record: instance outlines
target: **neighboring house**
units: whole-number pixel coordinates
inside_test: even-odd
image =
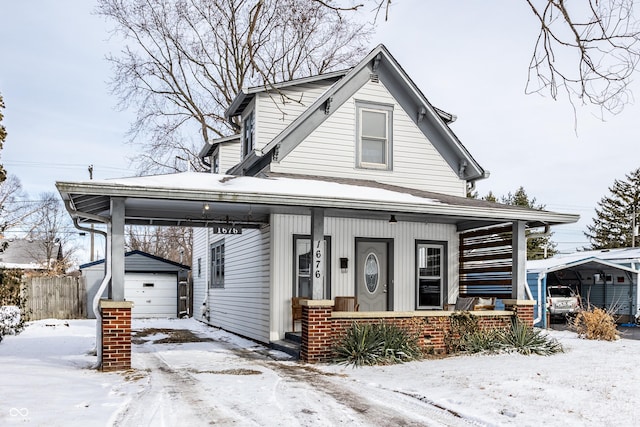
[[[527,282],[532,296],[537,302],[535,314],[536,322],[542,326],[547,326],[546,308],[545,304],[546,298],[540,298],[539,295],[545,296],[547,287],[560,285],[570,287],[581,296],[584,306],[590,305],[612,311],[619,322],[635,322],[640,313],[640,294],[638,290],[638,276],[640,272],[640,248],[623,248],[586,251],[565,255],[559,255],[543,260],[533,260],[527,262]]]
[[[174,318],[190,314],[187,283],[190,267],[140,251],[135,250],[125,253],[125,299],[134,303],[131,317],[138,318]],[[105,274],[105,259],[89,263],[79,266],[82,274],[86,281],[87,307],[87,318],[95,318],[93,302]],[[184,297],[182,307],[180,305],[180,296]],[[108,297],[106,291],[102,297]],[[184,287],[181,294],[180,286]]]
[[[0,253],[0,268],[13,269],[20,269],[26,272],[37,272],[50,270],[55,263],[63,259],[63,254],[61,245],[57,242],[48,242],[44,240],[22,239],[0,239],[0,244],[6,243],[7,247]]]
[[[101,223],[107,224],[107,266],[111,279],[111,300],[102,307],[120,317],[125,309],[124,225],[175,225],[195,227],[193,252],[194,316],[210,324],[265,343],[278,341],[292,328],[292,297],[310,297],[314,300],[301,311],[312,319],[319,310],[323,317],[335,296],[356,296],[361,312],[401,315],[440,316],[462,296],[488,296],[505,298],[515,310],[498,315],[528,314],[531,301],[526,301],[526,229],[576,222],[580,216],[497,204],[465,197],[476,181],[488,176],[449,127],[456,117],[433,106],[382,44],[349,70],[243,90],[227,110],[229,120],[240,120],[239,134],[206,144],[200,154],[212,167],[211,173],[188,172],[164,175],[78,182],[60,182],[56,184],[71,216],[84,224]],[[129,367],[117,353],[104,356],[109,369]],[[310,361],[309,348],[315,349],[303,335],[302,357]],[[313,326],[314,340],[323,338]]]

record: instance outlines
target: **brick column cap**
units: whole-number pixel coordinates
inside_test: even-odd
[[[336,303],[332,300],[302,300],[299,305],[304,306],[317,308],[320,307],[320,308],[327,307],[333,307]]]
[[[537,302],[534,300],[530,300],[510,299],[503,299],[503,303],[506,305],[511,306],[532,306],[536,305]]]
[[[134,304],[133,303],[132,301],[117,301],[105,299],[101,299],[100,302],[100,308],[116,308],[114,309],[123,308],[132,308]]]

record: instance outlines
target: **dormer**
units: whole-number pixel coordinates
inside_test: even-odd
[[[212,141],[204,146],[200,152],[199,155],[205,165],[209,167],[211,173],[220,174],[224,174],[241,160],[241,134],[236,134],[230,136],[217,139]]]

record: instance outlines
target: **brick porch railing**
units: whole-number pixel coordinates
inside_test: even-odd
[[[309,363],[328,362],[333,355],[331,347],[336,340],[343,335],[353,322],[366,323],[376,323],[382,320],[402,327],[411,333],[419,336],[419,343],[424,350],[440,354],[446,353],[445,335],[451,326],[451,315],[457,312],[451,311],[382,312],[333,312],[334,301],[328,300],[309,300],[302,302],[302,343],[300,353],[301,360]],[[516,316],[527,324],[533,326],[533,301],[505,300],[505,311],[476,311],[470,312],[478,318],[480,328],[508,327],[512,318]]]

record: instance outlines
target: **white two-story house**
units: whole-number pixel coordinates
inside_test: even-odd
[[[193,256],[194,309],[197,319],[265,343],[281,339],[286,331],[292,330],[291,297],[329,300],[337,296],[357,296],[360,311],[399,311],[444,310],[461,295],[526,299],[525,285],[526,229],[575,222],[578,216],[502,205],[468,198],[467,191],[488,175],[449,128],[456,117],[434,107],[382,44],[349,70],[242,90],[231,104],[226,116],[241,123],[238,134],[211,142],[202,149],[201,156],[211,167],[208,187],[202,185],[200,224],[191,219],[195,226]]]

